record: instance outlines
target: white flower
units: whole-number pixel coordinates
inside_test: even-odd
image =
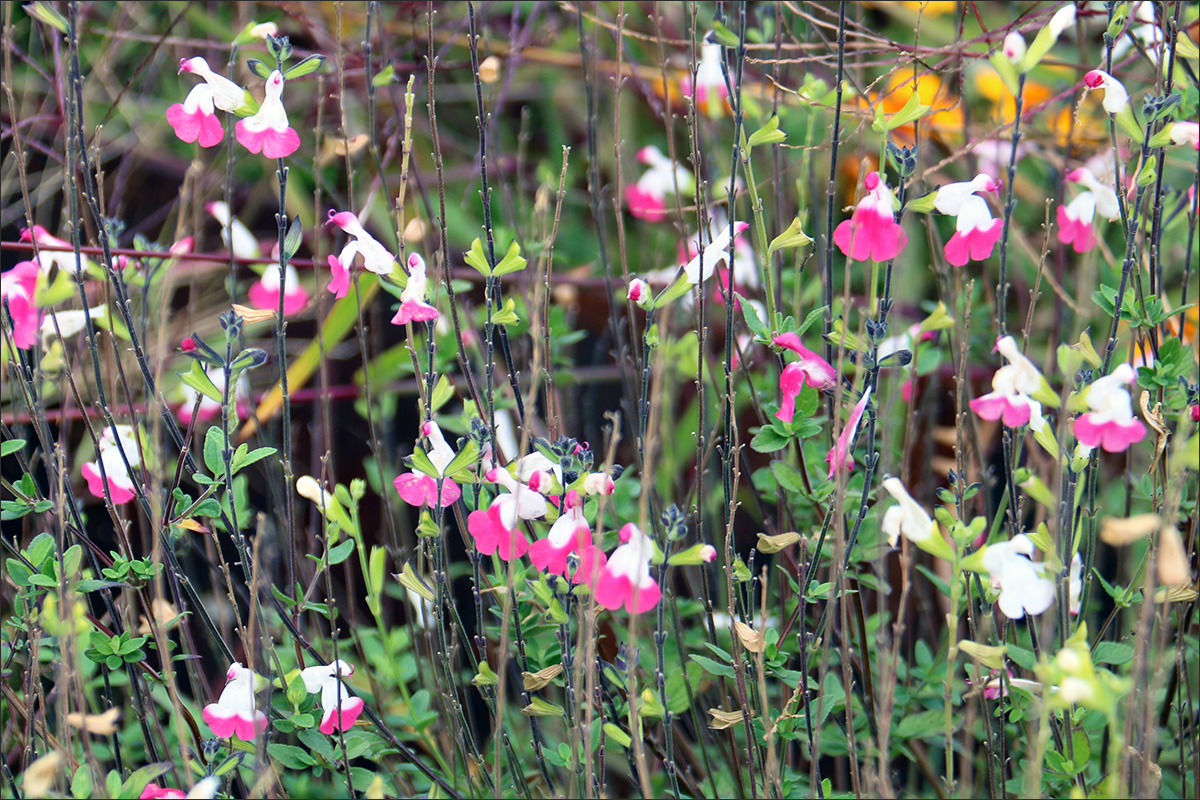
[[[924,542],[934,536],[935,524],[921,505],[914,500],[898,478],[889,477],[882,480],[882,485],[899,504],[888,509],[882,521],[882,529],[887,535],[890,546],[896,547],[901,535],[916,543]]]
[[[698,252],[687,264],[684,269],[687,280],[690,284],[695,285],[710,278],[715,270],[718,263],[725,263],[728,259],[728,253],[730,242],[730,226],[721,226],[720,232],[712,239],[711,243]],[[747,223],[738,221],[733,224],[733,236],[739,235],[749,227]]]
[[[42,321],[40,331],[43,349],[47,348],[59,333],[64,340],[84,330],[86,326],[86,321],[89,317],[93,319],[104,319],[109,311],[107,305],[103,304],[83,311],[79,310],[55,311],[50,309]],[[55,318],[57,322],[57,331],[55,325]]]
[[[1048,26],[1052,36],[1056,41],[1067,28],[1075,24],[1076,18],[1076,11],[1074,2],[1069,2],[1057,11],[1052,17]]]
[[[245,103],[245,93],[242,87],[231,80],[212,71],[204,58],[200,57],[194,57],[190,59],[180,59],[179,73],[188,72],[198,75],[207,83],[212,92],[213,103],[218,109],[228,112],[234,112]]]
[[[1054,597],[1054,581],[1044,575],[1044,566],[1033,562],[1029,557],[1034,552],[1034,545],[1027,535],[1019,534],[1011,540],[988,546],[982,554],[982,564],[989,574],[992,588],[1000,590],[997,603],[1004,614],[1011,619],[1020,619],[1027,613],[1035,616],[1045,612],[1050,607]]]
[[[220,223],[220,235],[225,246],[231,249],[232,253],[239,258],[259,258],[261,254],[257,239],[237,217],[231,215],[228,205],[222,201],[209,202],[205,207],[206,211]],[[232,229],[232,238],[229,234]]]
[[[1082,581],[1081,577],[1082,567],[1081,555],[1077,552],[1073,558],[1070,566],[1069,575],[1069,614],[1077,615],[1080,611],[1080,606],[1082,587]]]
[[[1106,72],[1101,70],[1090,70],[1084,77],[1085,84],[1089,90],[1100,89],[1105,90],[1105,96],[1102,104],[1106,112],[1113,114],[1118,114],[1124,111],[1128,105],[1128,94],[1122,83]]]
[[[934,207],[941,213],[949,215],[959,215],[966,200],[977,193],[985,191],[998,191],[999,185],[989,174],[979,173],[971,181],[950,183],[942,186],[935,192]]]
[[[1003,53],[1008,60],[1015,65],[1019,65],[1022,61],[1026,53],[1026,42],[1023,36],[1017,31],[1013,30],[1008,33],[1003,42]]]

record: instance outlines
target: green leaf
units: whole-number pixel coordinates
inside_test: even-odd
[[[747,143],[747,147],[751,149],[757,146],[765,144],[772,144],[785,141],[787,137],[785,132],[779,130],[779,120],[778,115],[773,115],[763,126],[752,134]]]
[[[22,450],[27,442],[23,439],[11,439],[0,443],[0,456],[9,456]]]
[[[164,774],[174,769],[174,764],[170,762],[159,762],[141,767],[132,773],[124,782],[120,790],[120,795],[124,797],[138,797],[149,783]]]
[[[744,296],[739,293],[735,293],[739,298],[741,302],[741,307],[747,328],[758,337],[765,339],[769,339],[769,332],[767,326],[759,316],[755,308]]]
[[[248,59],[247,66],[255,75],[264,80],[268,78],[273,70],[265,63],[257,59]]]
[[[809,244],[814,240],[802,231],[800,217],[796,216],[785,231],[770,242],[768,250],[768,257],[778,250],[801,247]]]
[[[190,372],[178,374],[183,383],[214,402],[223,403],[222,392],[215,386],[198,360],[193,360]]]
[[[226,441],[226,433],[218,426],[212,426],[207,430],[204,445],[204,459],[206,467],[213,476],[224,476],[224,459],[223,455]]]
[[[527,260],[520,255],[520,248],[517,242],[513,241],[505,255],[496,266],[493,275],[500,276],[523,270],[527,264]]]
[[[303,224],[299,216],[294,216],[284,239],[284,252],[286,255],[286,259],[290,260],[298,251],[302,242],[303,234]],[[273,264],[266,269],[276,269]]]
[[[275,761],[287,769],[296,770],[305,770],[316,765],[316,761],[307,751],[300,747],[281,743],[270,743],[267,748],[269,756]]]
[[[454,397],[454,387],[448,379],[446,375],[442,374],[434,388],[431,399],[431,411],[436,412],[450,400]]]
[[[354,548],[355,543],[353,539],[348,538],[343,542],[329,549],[328,554],[328,564],[332,566],[343,562],[349,557]]]
[[[492,270],[484,253],[481,239],[477,237],[472,243],[470,251],[464,253],[464,261],[482,275],[486,277],[492,275]]]
[[[93,782],[89,767],[86,763],[81,765],[76,771],[71,782],[71,792],[72,796],[80,800],[84,800],[91,797],[93,785]]]
[[[325,56],[318,54],[314,54],[307,57],[286,70],[284,74],[285,81],[304,77],[313,73],[320,69],[323,65],[325,60]]]
[[[69,24],[67,20],[54,6],[49,3],[38,0],[37,2],[29,3],[22,7],[25,12],[37,20],[54,28],[65,35],[69,33]]]
[[[1095,664],[1108,664],[1116,666],[1132,661],[1134,651],[1131,646],[1123,643],[1105,641],[1097,644],[1093,653],[1093,659]]]
[[[905,715],[899,720],[894,734],[900,739],[927,738],[939,736],[944,736],[945,713],[941,710],[930,710],[915,714]]]
[[[779,433],[775,428],[768,426],[761,429],[759,433],[755,435],[751,441],[751,448],[757,452],[766,453],[774,452],[782,449],[788,445],[788,438]]]
[[[375,87],[382,87],[397,81],[396,71],[394,65],[389,64],[373,77],[372,84]]]
[[[920,104],[919,92],[913,91],[903,107],[897,112],[889,117],[886,124],[886,130],[890,131],[911,123],[927,115],[931,111],[931,106]]]
[[[735,47],[739,45],[739,38],[725,25],[722,22],[714,20],[712,24],[713,32],[713,38],[718,43],[726,47]]]
[[[707,672],[714,675],[733,678],[735,674],[732,666],[721,663],[713,659],[695,654],[690,654],[690,658],[697,663]]]
[[[603,726],[603,730],[608,738],[621,747],[626,749],[630,748],[632,741],[631,736],[615,724],[607,721]]]
[[[260,460],[269,457],[277,452],[276,448],[270,447],[266,447],[256,448],[254,451],[246,452],[247,445],[243,444],[238,448],[233,457],[231,465],[233,471],[235,472]]]
[[[24,588],[30,586],[30,579],[35,573],[17,559],[10,558],[6,560],[6,564],[10,580],[19,587]]]

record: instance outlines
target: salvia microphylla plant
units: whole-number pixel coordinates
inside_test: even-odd
[[[1195,296],[1200,165],[1198,9],[1168,2],[656,4],[653,10],[606,4],[140,4],[35,2],[4,7],[2,284],[4,613],[0,636],[0,785],[13,797],[1186,797],[1200,786],[1196,522],[1200,356]]]

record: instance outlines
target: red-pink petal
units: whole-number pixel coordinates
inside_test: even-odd
[[[166,114],[167,120],[172,126],[177,136],[183,141],[189,143],[198,141],[201,147],[210,147],[215,145],[223,139],[223,129],[218,118],[215,114],[207,114],[198,109],[191,114],[187,113],[182,104],[176,103],[169,107]]]
[[[327,735],[333,734],[335,730],[340,729],[344,731],[351,729],[364,709],[364,701],[358,697],[349,697],[342,700],[340,712],[333,709],[326,710],[319,728],[320,732]]]
[[[337,299],[345,297],[348,291],[350,279],[348,268],[335,255],[329,255],[326,260],[332,271],[332,277],[327,289],[334,294]]]

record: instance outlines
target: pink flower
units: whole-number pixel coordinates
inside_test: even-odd
[[[983,419],[991,421],[1002,420],[1005,426],[1015,428],[1028,424],[1037,432],[1044,424],[1040,403],[1031,396],[1041,390],[1044,380],[1036,365],[1020,352],[1012,336],[998,338],[994,349],[1002,354],[1010,363],[997,370],[992,379],[992,391],[969,402],[970,408]]]
[[[716,560],[717,554],[715,547],[706,544],[701,547],[700,556],[703,561],[707,563],[711,563]]]
[[[264,713],[256,709],[255,696],[259,676],[253,671],[235,661],[227,670],[227,683],[217,702],[208,704],[202,711],[202,717],[217,738],[230,738],[235,735],[245,741],[252,741],[268,727],[268,719]]]
[[[502,494],[495,498],[487,510],[477,510],[468,515],[468,532],[474,537],[477,549],[486,555],[498,554],[503,561],[510,561],[524,556],[529,548],[529,542],[523,533],[518,528],[517,502],[513,494]]]
[[[316,666],[304,669],[300,674],[307,692],[311,694],[320,693],[323,716],[319,731],[329,736],[339,729],[344,731],[352,728],[364,708],[364,702],[361,698],[350,695],[349,691],[341,680],[341,676],[349,677],[354,674],[354,667],[343,660],[338,660],[326,666]]]
[[[201,147],[211,147],[223,140],[224,130],[214,110],[212,89],[206,84],[197,84],[188,94],[183,104],[176,103],[170,106],[166,113],[166,117],[178,138],[186,143],[198,142]]]
[[[828,479],[832,480],[839,469],[849,472],[854,469],[854,462],[850,450],[857,433],[858,428],[870,397],[871,390],[869,386],[864,392],[862,397],[854,407],[838,438],[837,442],[828,452],[826,460],[829,465]]]
[[[139,797],[140,800],[173,800],[177,798],[186,798],[186,793],[178,789],[166,787],[159,787],[156,783],[150,782],[143,790]]]
[[[834,242],[849,259],[860,261],[873,260],[883,262],[894,258],[906,247],[908,236],[895,220],[892,202],[892,195],[879,172],[872,172],[865,178],[865,186],[868,192],[855,208],[850,219],[839,224],[834,232]]]
[[[661,596],[661,589],[651,575],[650,568],[654,550],[653,543],[632,523],[627,523],[620,531],[621,544],[608,559],[593,588],[594,597],[599,604],[611,610],[624,606],[628,613],[639,614],[654,608]]]
[[[656,147],[651,145],[642,148],[637,154],[637,161],[650,167],[636,183],[626,187],[626,203],[632,216],[652,222],[659,222],[666,218],[666,197],[677,192],[687,193],[692,187],[692,174],[682,166],[670,160]]]
[[[944,250],[948,262],[955,266],[965,266],[969,260],[981,261],[988,258],[1002,234],[1003,220],[993,218],[985,201],[980,197],[973,195],[965,199],[956,221],[956,231],[946,244]]]
[[[591,495],[598,494],[607,496],[612,494],[616,488],[613,479],[607,473],[599,472],[587,474],[584,480],[583,485],[584,494]]]
[[[268,266],[260,279],[249,288],[248,297],[252,306],[260,309],[278,311],[280,295],[279,272],[277,266]],[[294,267],[288,264],[285,274],[283,306],[284,316],[290,316],[303,310],[309,301],[309,294],[299,282],[298,275]]]
[[[1077,441],[1089,447],[1101,446],[1106,452],[1122,452],[1144,439],[1146,432],[1145,425],[1134,417],[1131,398],[1126,386],[1134,381],[1136,376],[1131,366],[1122,362],[1111,374],[1097,379],[1085,390],[1084,398],[1090,410],[1076,419],[1074,428]]]
[[[37,342],[40,312],[34,302],[39,273],[38,264],[33,261],[24,261],[17,264],[10,270],[0,275],[0,302],[7,306],[7,312],[11,314],[13,326],[13,342],[17,349],[29,349]]]
[[[181,352],[187,353],[195,351],[196,347],[194,339],[189,336],[181,340],[180,346]]]
[[[569,491],[565,498],[563,511],[551,527],[546,538],[535,541],[529,546],[528,553],[531,561],[537,569],[544,570],[561,575],[566,575],[568,556],[572,553],[581,553],[592,545],[591,529],[583,515],[583,501],[575,491]],[[589,575],[581,569],[577,568],[573,579],[575,583],[584,582]]]
[[[390,275],[395,265],[395,259],[392,253],[367,232],[355,215],[349,211],[339,212],[330,209],[326,225],[335,225],[352,237],[353,241],[349,241],[338,256],[328,255],[328,262],[334,274],[328,288],[339,299],[345,296],[349,287],[349,272],[356,256],[362,255],[364,268],[376,274],[383,275]]]
[[[258,112],[254,115],[238,121],[235,128],[238,141],[252,153],[260,153],[269,158],[284,158],[295,152],[300,147],[300,139],[296,131],[289,126],[286,111],[280,99],[284,83],[283,75],[276,69],[266,80],[266,94]]]
[[[830,390],[838,384],[836,370],[820,356],[804,347],[795,333],[788,332],[774,337],[773,341],[775,345],[789,349],[800,355],[801,359],[786,366],[780,377],[780,386],[782,398],[781,407],[776,414],[777,419],[790,423],[794,418],[795,400],[807,383],[820,390]]]
[[[447,507],[454,504],[461,496],[461,490],[457,483],[445,475],[445,470],[454,459],[455,453],[446,442],[438,425],[432,421],[426,421],[422,427],[422,433],[429,441],[432,446],[426,455],[436,471],[441,481],[440,506]],[[411,472],[398,476],[394,481],[394,486],[402,500],[413,506],[433,508],[438,504],[438,478],[419,472]]]
[[[408,256],[409,273],[405,288],[401,294],[401,304],[391,323],[397,325],[405,325],[411,322],[424,322],[436,320],[440,314],[436,308],[424,301],[427,283],[425,262],[420,255],[413,253]]]

